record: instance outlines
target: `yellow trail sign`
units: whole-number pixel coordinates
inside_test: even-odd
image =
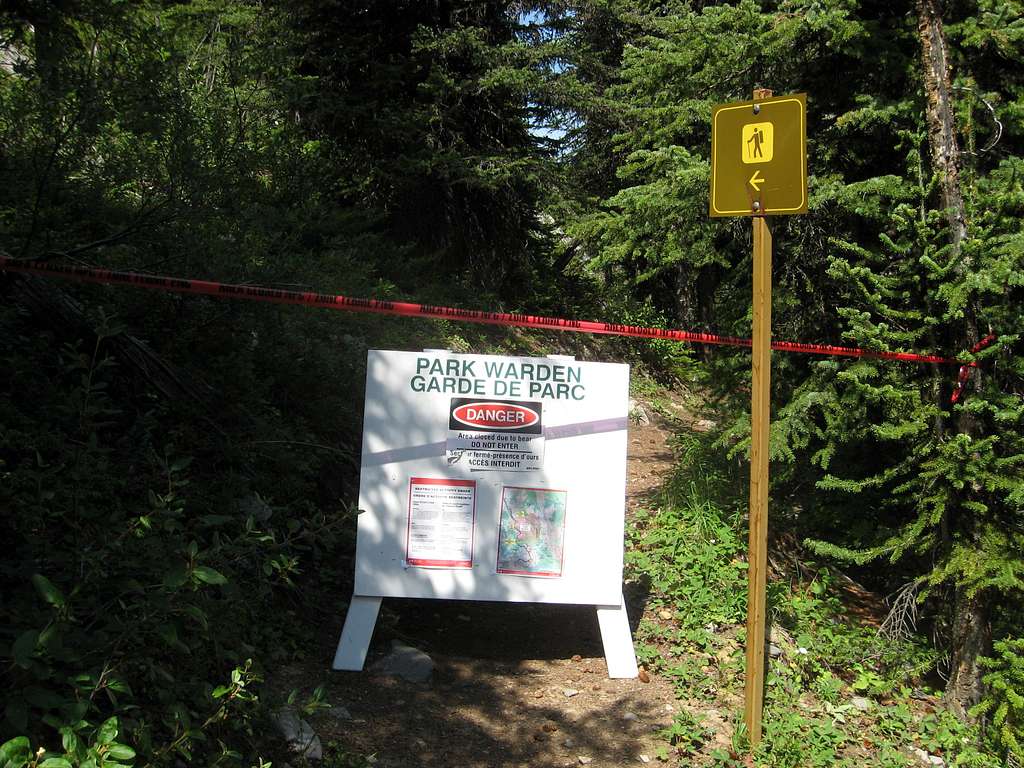
[[[747,216],[806,213],[807,208],[806,133],[806,94],[795,94],[786,96],[718,105],[712,111],[712,155],[710,213],[712,217]]]
[[[806,94],[772,97],[772,90],[757,88],[751,101],[717,105],[712,112],[712,149],[710,211],[712,217],[751,216],[753,228],[753,299],[750,510],[749,519],[748,590],[744,716],[751,748],[756,747],[761,740],[764,678],[769,462],[772,273],[772,239],[766,216],[807,212],[806,129]]]

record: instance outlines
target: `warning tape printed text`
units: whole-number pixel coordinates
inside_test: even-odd
[[[0,270],[60,277],[80,282],[129,285],[180,293],[222,296],[277,303],[298,304],[369,313],[436,318],[496,325],[526,327],[645,338],[654,338],[704,344],[751,347],[750,339],[684,331],[511,313],[492,312],[382,300],[355,298],[345,296],[185,279],[84,267],[57,265],[42,262],[17,260],[0,255]],[[908,361],[922,363],[975,365],[952,358],[912,353],[873,351],[858,348],[782,341],[772,341],[772,350],[808,354]]]

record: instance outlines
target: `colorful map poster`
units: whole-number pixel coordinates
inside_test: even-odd
[[[567,492],[562,490],[505,486],[502,491],[497,562],[497,573],[546,577],[558,577],[562,576]]]

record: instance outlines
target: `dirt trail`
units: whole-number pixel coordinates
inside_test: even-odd
[[[643,681],[608,679],[594,608],[582,606],[503,604],[387,599],[367,667],[397,639],[428,652],[437,666],[431,684],[418,685],[393,678],[364,673],[324,672],[322,656],[280,671],[271,682],[275,689],[308,691],[326,678],[328,700],[337,707],[314,716],[313,726],[324,742],[336,741],[352,752],[375,756],[375,764],[383,768],[527,766],[536,767],[581,765],[608,768],[654,761],[657,748],[665,743],[656,733],[671,724],[677,705],[671,683],[653,674]],[[648,407],[649,424],[631,424],[628,439],[627,509],[631,510],[655,493],[673,465],[669,423]],[[329,659],[341,623],[330,622],[320,643]],[[639,622],[644,606],[638,597],[627,607],[633,627]]]

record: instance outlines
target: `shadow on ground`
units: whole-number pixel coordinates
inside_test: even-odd
[[[611,768],[655,762],[657,751],[668,745],[657,733],[670,725],[678,708],[672,684],[664,678],[609,680],[594,606],[385,599],[367,662],[367,672],[330,672],[328,668],[344,617],[344,609],[323,623],[307,661],[277,671],[271,684],[279,696],[294,688],[307,695],[317,684],[326,684],[327,698],[334,707],[313,716],[312,723],[325,744],[327,759],[342,750],[374,757],[374,765],[384,768],[476,768],[580,766]],[[667,446],[671,428],[657,417],[651,427],[630,427],[629,506],[653,503],[675,457]],[[372,673],[372,664],[390,650],[392,639],[426,650],[436,664],[432,682],[420,685]],[[624,586],[631,629],[635,632],[649,599],[647,586],[635,583]]]
[[[539,641],[531,638],[517,649],[515,627],[510,624],[505,656],[467,656],[432,653],[437,666],[431,684],[419,685],[371,673],[331,673],[327,692],[332,703],[345,705],[353,719],[339,720],[328,711],[313,722],[316,729],[327,742],[335,739],[357,753],[376,755],[376,764],[386,768],[458,766],[477,768],[508,766],[570,766],[583,764],[601,768],[642,763],[641,755],[652,760],[662,743],[656,733],[670,724],[676,707],[671,686],[657,678],[646,684],[638,680],[610,680],[602,657],[583,653],[565,659],[550,653],[535,659],[523,651]],[[552,648],[568,645],[567,637],[576,634],[572,621],[566,621],[561,630],[552,633]],[[483,640],[454,641],[446,650],[473,648]],[[474,636],[475,617],[468,622],[455,619],[466,627],[459,634]],[[595,629],[586,644],[599,647]]]

